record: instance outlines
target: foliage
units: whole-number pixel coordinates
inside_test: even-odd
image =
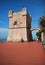
[[[42,41],[41,40],[41,32],[40,31],[36,33],[36,34],[38,38],[38,40]]]
[[[40,17],[39,21],[39,25],[40,31],[36,33],[36,34],[38,38],[38,40],[42,41],[41,40],[41,32],[44,32],[45,28],[45,16],[41,16],[43,17]]]
[[[45,24],[45,16],[41,16],[43,17],[40,17],[39,21],[39,25],[41,32],[44,32]]]

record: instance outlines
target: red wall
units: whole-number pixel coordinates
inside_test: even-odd
[[[0,43],[0,65],[45,65],[45,50],[42,45],[42,43],[38,42],[28,42],[20,43],[22,42],[18,43],[6,42],[4,43]]]

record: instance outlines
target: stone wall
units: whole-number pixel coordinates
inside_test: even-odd
[[[17,12],[9,11],[8,15],[9,19],[9,31],[7,41],[21,41],[22,38],[24,41],[31,41],[32,37],[31,32],[29,28],[31,28],[31,18],[28,13],[26,8],[23,8],[22,11]]]

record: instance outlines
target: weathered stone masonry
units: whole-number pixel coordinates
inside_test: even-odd
[[[26,8],[23,8],[21,11],[17,12],[9,11],[8,15],[9,19],[9,28],[7,41],[16,41],[14,42],[19,41],[21,41],[23,38],[23,41],[31,41],[32,39],[32,35],[30,30],[31,26],[31,17],[28,12]]]

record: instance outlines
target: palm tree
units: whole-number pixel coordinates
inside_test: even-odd
[[[39,40],[41,40],[41,34],[43,31],[44,35],[44,39],[45,37],[45,16],[41,16],[43,17],[40,17],[39,21],[39,25],[40,31],[39,30],[36,34]]]
[[[45,40],[45,16],[41,16],[43,17],[40,17],[39,23],[40,27],[39,25],[42,35],[43,33],[42,40],[42,41]]]
[[[43,17],[40,17],[39,21],[39,25],[41,32],[44,32],[45,30],[45,16],[41,16]]]
[[[41,41],[41,31],[38,31],[36,34],[39,41]]]

